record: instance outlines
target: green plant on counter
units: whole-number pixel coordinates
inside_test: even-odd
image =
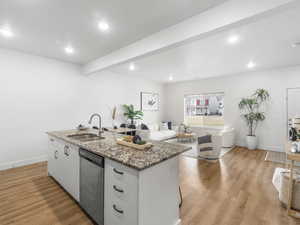
[[[123,106],[124,110],[124,116],[125,116],[131,121],[131,125],[132,123],[133,125],[135,120],[139,120],[142,119],[143,115],[144,115],[142,111],[138,110],[135,110],[133,105],[128,105],[124,104]]]
[[[250,97],[246,98],[243,98],[239,103],[239,108],[242,112],[242,117],[244,118],[249,129],[249,136],[255,136],[255,133],[258,123],[264,121],[266,117],[264,112],[261,112],[261,108],[263,104],[270,100],[270,96],[267,90],[263,89],[257,89],[254,94]]]

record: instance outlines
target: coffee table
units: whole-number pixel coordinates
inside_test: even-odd
[[[175,136],[177,137],[177,141],[180,142],[187,142],[191,143],[195,141],[196,135],[195,133],[179,133]]]

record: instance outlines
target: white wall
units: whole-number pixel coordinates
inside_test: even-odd
[[[118,106],[118,122],[123,120],[120,104],[133,104],[138,108],[140,104],[140,91],[147,91],[158,92],[161,97],[160,112],[145,112],[145,122],[157,122],[163,119],[183,122],[183,94],[225,91],[225,122],[234,126],[238,131],[238,145],[244,145],[243,138],[246,132],[244,125],[240,118],[237,104],[241,97],[249,95],[257,88],[265,88],[269,90],[272,98],[272,103],[269,108],[267,119],[258,131],[260,138],[260,148],[281,151],[283,147],[286,131],[286,113],[285,96],[287,87],[300,87],[300,67],[282,69],[195,81],[162,85],[139,78],[135,75],[131,76],[104,72],[86,76],[82,75],[78,66],[49,59],[8,50],[0,49],[0,138],[1,142],[0,159],[0,170],[37,161],[45,160],[47,145],[45,132],[49,131],[73,128],[80,123],[86,123],[91,113],[98,112],[103,116],[103,126],[111,126],[110,110],[114,105]]]
[[[140,109],[140,92],[155,92],[160,94],[160,110],[156,112],[150,111],[144,111],[144,121],[148,123],[153,123],[161,121],[163,114],[163,101],[164,97],[163,92],[163,85],[154,82],[139,78],[134,75],[132,77],[125,75],[115,74],[111,72],[103,72],[101,73],[97,73],[86,77],[88,85],[85,85],[83,92],[85,92],[82,99],[85,106],[82,110],[83,114],[88,116],[94,112],[99,112],[103,117],[104,125],[108,126],[112,126],[111,113],[111,109],[115,106],[117,106],[117,124],[123,123],[125,119],[123,115],[122,106],[124,104],[133,104],[136,109]]]
[[[103,123],[107,126],[111,125],[109,117],[109,107],[126,103],[135,105],[139,108],[140,95],[140,91],[153,91],[162,94],[162,85],[140,79],[130,78],[108,72],[104,72],[101,74],[95,74],[89,77],[81,75],[80,68],[76,65],[65,63],[50,59],[30,55],[8,50],[0,49],[0,138],[1,142],[0,159],[0,170],[33,162],[41,161],[46,159],[47,140],[45,132],[49,131],[65,129],[71,129],[80,123],[87,123],[90,115],[95,112],[101,113],[103,117]],[[145,120],[152,122],[161,120],[162,110],[158,112],[149,112],[145,113]]]
[[[213,92],[225,92],[225,108],[224,115],[226,124],[234,126],[237,130],[237,144],[243,146],[245,145],[244,140],[247,130],[240,116],[240,113],[237,106],[240,99],[250,95],[258,88],[263,88],[269,90],[271,97],[271,102],[268,109],[267,115],[267,119],[263,122],[262,126],[258,128],[257,133],[260,139],[259,144],[259,148],[268,150],[283,151],[284,144],[286,136],[286,89],[293,87],[300,87],[300,66],[288,68],[269,70],[270,71],[255,72],[235,75],[233,76],[220,77],[202,80],[169,84],[165,85],[165,110],[164,119],[178,122],[182,122],[184,117],[183,112],[184,105],[183,100],[185,94],[197,94]]]

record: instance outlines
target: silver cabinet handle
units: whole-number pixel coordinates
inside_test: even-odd
[[[113,189],[118,192],[120,193],[124,193],[124,190],[123,190],[119,188],[115,186],[117,185],[113,185]]]
[[[113,171],[118,174],[120,175],[124,175],[124,172],[120,171],[115,168],[113,168]]]
[[[120,214],[124,214],[124,211],[117,208],[115,204],[114,203],[113,208],[114,210]]]
[[[67,156],[69,156],[69,146],[65,145],[64,148],[64,154]]]
[[[58,155],[57,157],[58,152],[57,149],[54,153],[54,158],[57,159],[58,159]]]

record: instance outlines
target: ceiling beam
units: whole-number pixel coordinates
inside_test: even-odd
[[[208,34],[210,34],[229,27],[234,24],[240,23],[251,20],[264,14],[287,6],[297,1],[298,0],[229,0],[221,4],[193,17],[145,38],[132,44],[122,48],[107,55],[90,62],[83,66],[83,74],[89,74],[106,69],[115,65],[136,60],[141,57],[146,56],[183,43],[189,40],[198,39]]]

